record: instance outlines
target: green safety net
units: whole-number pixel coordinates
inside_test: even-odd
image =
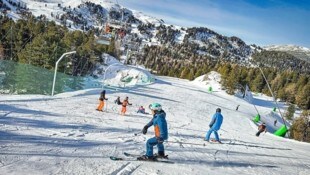
[[[151,77],[147,76],[142,76],[141,78],[141,82],[144,83],[151,83],[155,81],[155,79]]]
[[[253,119],[254,122],[256,123],[260,121],[260,115],[258,113]]]
[[[284,125],[282,125],[278,130],[274,132],[274,136],[275,135],[279,136],[284,137],[288,131],[287,127]]]
[[[123,78],[122,77],[121,82],[123,82],[128,83],[132,81],[133,77],[128,76]]]
[[[276,107],[274,107],[273,110],[274,113],[276,111]]]
[[[40,94],[49,95],[51,94],[54,75],[54,71],[42,68],[27,64],[23,64],[5,60],[0,60],[0,93],[5,93],[28,94]],[[58,71],[55,86],[55,94],[70,91],[83,89],[84,84],[85,82],[83,77],[76,77],[72,76],[59,72]]]
[[[208,90],[209,92],[213,92],[211,91],[213,90],[211,86],[210,86]]]

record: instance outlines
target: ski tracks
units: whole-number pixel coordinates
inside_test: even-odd
[[[136,165],[130,162],[129,162],[125,164],[124,164],[120,167],[111,173],[110,175],[129,175],[131,174],[141,166],[141,164]]]

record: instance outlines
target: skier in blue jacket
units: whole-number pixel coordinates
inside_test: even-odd
[[[212,120],[209,125],[210,128],[206,135],[205,141],[209,141],[211,133],[214,132],[215,137],[215,141],[216,141],[221,143],[219,139],[218,133],[217,132],[220,128],[222,124],[223,120],[223,116],[221,114],[221,110],[222,109],[218,108],[216,109],[216,113],[213,115]]]
[[[156,160],[156,158],[165,158],[164,147],[163,142],[168,139],[168,130],[167,123],[165,117],[166,117],[166,113],[162,110],[162,106],[158,103],[154,103],[149,106],[150,110],[151,109],[153,117],[151,121],[146,125],[144,127],[142,131],[143,135],[147,133],[147,129],[153,125],[154,127],[155,133],[155,137],[148,139],[146,143],[146,155],[144,155],[140,157],[138,157],[138,160]],[[158,151],[158,153],[155,157],[153,154],[153,146],[154,146],[157,145]]]

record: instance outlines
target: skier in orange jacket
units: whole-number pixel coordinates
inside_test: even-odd
[[[126,106],[131,105],[133,104],[129,103],[128,98],[129,97],[126,97],[122,104],[122,106],[121,115],[125,115],[125,114],[127,110],[126,111]]]

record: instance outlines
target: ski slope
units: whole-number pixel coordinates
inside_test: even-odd
[[[0,174],[14,174],[18,175],[31,174],[101,174],[122,175],[126,174],[143,175],[167,174],[171,175],[184,174],[258,174],[293,174],[306,175],[310,174],[310,144],[277,137],[269,133],[263,134],[259,137],[254,136],[258,128],[250,120],[256,113],[253,105],[240,98],[225,94],[218,83],[218,76],[213,76],[207,85],[201,81],[190,81],[166,77],[156,77],[156,82],[145,86],[135,86],[122,90],[112,91],[107,89],[107,112],[99,112],[95,110],[98,104],[98,100],[101,89],[92,89],[60,94],[53,97],[38,95],[0,95]],[[124,151],[136,154],[145,154],[145,140],[154,136],[153,127],[149,129],[146,135],[140,134],[144,125],[151,119],[150,115],[137,114],[136,111],[140,105],[146,106],[153,102],[160,102],[167,114],[167,119],[169,130],[169,142],[165,144],[166,153],[174,164],[132,161],[111,161],[108,156],[123,156]],[[208,125],[217,107],[222,109],[224,119],[222,127],[219,133],[223,144],[205,143],[203,139],[208,129]],[[119,95],[123,100],[127,95],[131,104],[126,116],[119,116],[120,107],[112,103]],[[272,106],[258,104],[257,108],[262,114],[271,111]],[[209,93],[207,89],[211,84],[213,88],[213,93]],[[239,111],[234,109],[239,104]],[[271,104],[267,100],[265,104]]]

